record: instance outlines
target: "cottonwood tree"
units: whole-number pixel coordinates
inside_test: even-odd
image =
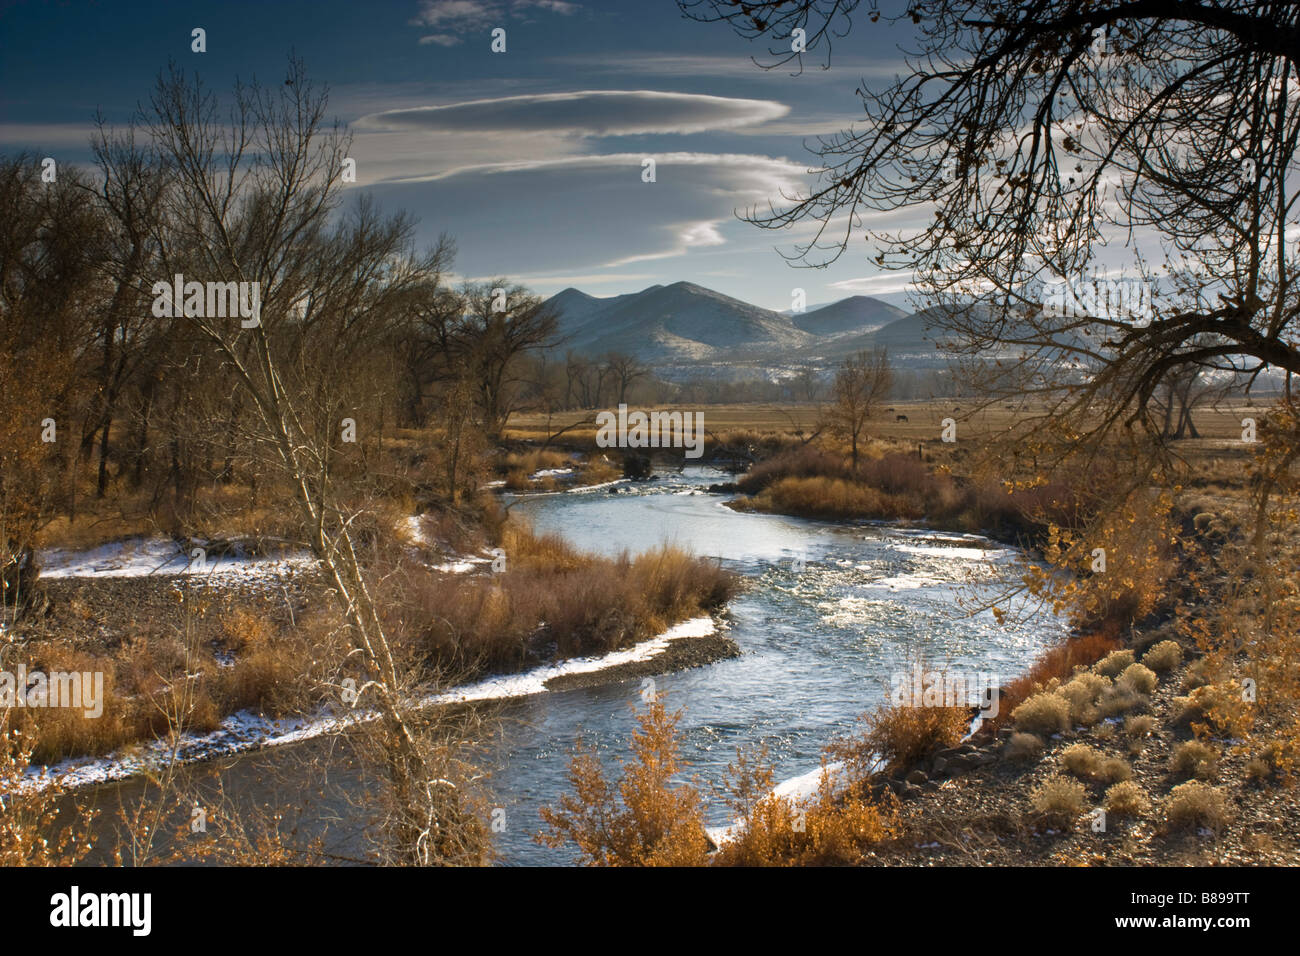
[[[1086,572],[1088,551],[1110,523],[1150,512],[1153,483],[1171,491],[1179,482],[1158,392],[1192,374],[1256,384],[1300,372],[1296,147],[1300,129],[1300,4],[1275,0],[908,0],[901,14],[888,18],[878,4],[846,0],[678,0],[689,17],[729,22],[748,36],[769,38],[777,62],[802,59],[789,42],[792,28],[804,28],[812,51],[841,49],[850,30],[886,18],[914,26],[914,47],[895,81],[859,87],[864,122],[816,144],[820,165],[810,189],[748,216],[764,227],[803,226],[811,236],[789,254],[802,264],[824,264],[865,238],[878,266],[911,270],[920,298],[933,307],[941,342],[981,388],[982,404],[1029,398],[1037,414],[1025,414],[994,451],[1015,474],[1017,455],[1033,455],[1044,467],[1112,477],[1116,485],[1102,498],[1098,479],[1088,489],[1099,522],[1075,535],[1062,560]],[[1300,420],[1289,392],[1262,423],[1255,463],[1253,553],[1235,573],[1249,580],[1241,613],[1221,618],[1205,640],[1226,649],[1225,661],[1247,647],[1268,656],[1300,609],[1293,580],[1277,577],[1287,509],[1268,505],[1274,492],[1295,495],[1294,466],[1300,458]],[[1117,273],[1133,281],[1118,308],[1098,305],[1092,292]],[[1069,308],[1052,308],[1057,283],[1073,284]],[[915,227],[863,230],[863,223],[908,221]]]
[[[639,381],[649,377],[649,370],[633,356],[619,352],[611,352],[606,355],[603,362],[608,371],[616,392],[616,404],[625,404],[630,386]]]
[[[832,402],[826,414],[828,424],[832,432],[849,440],[852,469],[857,472],[859,460],[859,445],[871,417],[876,413],[888,394],[892,383],[892,372],[886,348],[877,348],[869,351],[863,349],[847,358],[836,372],[832,384]]]
[[[64,166],[53,183],[41,182],[41,168],[35,156],[23,154],[0,161],[0,321],[0,393],[3,397],[3,414],[0,418],[0,605],[14,610],[36,598],[35,534],[60,510],[73,511],[76,501],[76,465],[83,448],[84,425],[95,416],[91,315],[104,290],[98,262],[104,227],[84,178],[76,170]]]
[[[340,414],[354,407],[362,383],[353,363],[388,338],[389,323],[429,288],[439,265],[435,255],[420,257],[410,249],[411,224],[402,217],[385,218],[364,201],[343,212],[340,171],[349,143],[346,131],[325,122],[327,94],[312,83],[300,61],[290,59],[285,83],[272,88],[236,85],[226,115],[216,95],[174,66],[163,73],[137,127],[171,175],[160,218],[159,279],[181,273],[192,280],[257,283],[261,306],[255,321],[186,312],[183,320],[214,353],[242,401],[249,438],[290,487],[305,542],[319,562],[336,597],[365,676],[358,704],[376,709],[392,808],[387,827],[396,858],[409,862],[473,862],[483,828],[471,811],[455,749],[418,725],[408,703],[413,690],[411,676],[401,668],[375,602],[354,531],[367,506],[335,480],[339,463],[349,452],[339,438]],[[124,158],[116,154],[106,157],[110,170]]]
[[[528,380],[524,357],[556,344],[557,315],[538,298],[522,286],[497,279],[484,283],[466,283],[454,308],[430,310],[427,323],[436,340],[443,376],[450,380],[464,377],[476,383],[480,424],[488,438],[498,440],[512,413],[518,409]]]
[[[991,403],[1028,392],[1046,402],[1046,413],[1024,428],[1045,426],[1091,454],[1117,432],[1140,432],[1133,440],[1160,449],[1163,427],[1151,397],[1172,376],[1187,368],[1254,379],[1268,370],[1300,370],[1296,331],[1296,159],[1300,7],[1285,2],[1037,0],[1012,6],[994,1],[912,0],[897,19],[916,24],[916,50],[895,82],[859,89],[865,123],[817,142],[822,167],[813,187],[748,217],[765,228],[810,224],[814,235],[790,254],[802,263],[821,264],[850,248],[872,217],[915,213],[916,229],[864,232],[880,266],[913,270],[921,296],[938,307],[945,345],[969,359]],[[682,0],[687,15],[730,22],[744,34],[771,38],[778,63],[790,60],[789,30],[804,27],[811,51],[825,50],[863,22],[886,19],[875,3],[788,0],[735,4],[716,0]],[[1124,268],[1155,291],[1149,324],[1130,314],[1086,308],[1063,315],[1044,309],[1042,286],[1054,280],[1081,280],[1095,267]],[[1102,258],[1104,242],[1130,241],[1136,251],[1128,261]]]

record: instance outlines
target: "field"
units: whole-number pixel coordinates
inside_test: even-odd
[[[965,458],[966,450],[1002,436],[1019,423],[1045,417],[1045,407],[1040,404],[1002,405],[975,411],[972,403],[959,399],[891,402],[868,424],[868,437],[897,449],[922,447],[926,460],[938,463]],[[1231,494],[1242,490],[1252,445],[1242,440],[1242,419],[1251,418],[1260,421],[1272,402],[1258,399],[1250,403],[1241,400],[1197,407],[1193,416],[1200,437],[1177,440],[1172,447],[1186,462],[1188,487],[1211,493]],[[707,436],[704,459],[711,457],[710,446],[743,447],[752,436],[786,434],[797,440],[813,435],[824,415],[824,407],[816,404],[741,404],[694,407],[656,406],[665,410],[702,411]],[[585,448],[595,447],[595,410],[547,414],[535,413],[514,415],[505,436],[540,446],[550,435],[552,445]],[[950,417],[957,423],[957,443],[941,441],[942,422]]]

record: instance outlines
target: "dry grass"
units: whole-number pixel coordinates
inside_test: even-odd
[[[1199,826],[1214,829],[1222,827],[1228,820],[1228,803],[1223,791],[1200,781],[1190,781],[1173,788],[1165,802],[1166,821],[1173,828]]]
[[[1044,692],[1031,697],[1015,708],[1011,715],[1018,731],[1045,736],[1070,730],[1070,718],[1071,706],[1069,700],[1057,693]]]
[[[861,518],[881,520],[926,520],[930,525],[963,531],[983,531],[1005,539],[1032,538],[1041,535],[1049,521],[1073,522],[1077,517],[1071,495],[1062,485],[1049,485],[1028,489],[1009,489],[1000,481],[989,477],[960,479],[931,467],[913,455],[888,451],[861,459],[856,471],[840,452],[808,445],[778,455],[754,466],[736,482],[739,490],[752,497],[735,502],[737,508],[823,518]]]
[[[445,673],[464,674],[518,670],[545,660],[604,653],[656,636],[673,623],[720,608],[734,593],[737,579],[713,562],[667,545],[634,557],[605,558],[578,552],[556,535],[532,535],[527,529],[510,525],[502,538],[507,570],[486,577],[435,575],[408,564],[403,574],[390,577],[389,595],[384,602],[394,630],[427,665]]]
[[[1129,781],[1122,781],[1110,786],[1105,793],[1103,806],[1107,814],[1117,817],[1131,817],[1143,815],[1150,809],[1150,800],[1145,790],[1139,784]]]
[[[956,744],[964,737],[971,722],[971,709],[962,707],[933,707],[884,704],[859,719],[864,729],[860,734],[835,741],[826,749],[829,754],[844,761],[854,779],[860,779],[870,773],[877,757],[882,760],[886,769],[892,772],[907,768],[936,751]]]
[[[1193,777],[1203,780],[1212,780],[1217,776],[1219,753],[1217,749],[1201,741],[1194,740],[1181,743],[1172,753],[1169,764],[1171,773],[1178,776]]]

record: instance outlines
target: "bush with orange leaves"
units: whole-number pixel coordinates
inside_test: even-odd
[[[810,804],[798,806],[773,792],[773,774],[764,750],[753,760],[740,753],[728,770],[728,802],[739,818],[730,838],[713,857],[705,834],[701,798],[690,784],[671,785],[672,778],[685,767],[679,759],[676,729],[682,712],[669,713],[660,697],[638,716],[640,727],[632,736],[633,758],[622,764],[622,779],[611,784],[594,752],[580,749],[569,764],[573,793],[562,796],[558,809],[545,808],[540,812],[551,832],[538,834],[538,841],[556,848],[573,841],[587,864],[599,866],[702,866],[846,865],[860,861],[867,848],[893,836],[896,807],[882,806],[862,797],[854,787],[842,794],[834,794],[830,774],[824,772],[817,796]]]
[[[32,742],[8,721],[8,711],[0,712],[0,867],[23,866],[63,866],[76,864],[85,858],[91,848],[90,827],[98,811],[83,808],[75,800],[65,807],[66,789],[44,772],[42,778],[35,778],[28,772],[32,767]]]
[[[1098,516],[1087,528],[1071,529],[1049,524],[1043,554],[1048,567],[1030,565],[1024,579],[1030,593],[1045,601],[1057,615],[1069,611],[1077,626],[1094,631],[1130,626],[1172,603],[1169,583],[1178,573],[1176,529],[1171,518],[1173,499],[1171,494],[1162,490],[1152,495],[1135,494]],[[1067,576],[1058,575],[1057,570],[1073,572]]]
[[[859,780],[873,772],[879,759],[890,772],[906,768],[936,751],[959,743],[970,727],[973,717],[971,707],[915,706],[899,704],[884,704],[859,718],[864,727],[861,734],[832,742],[827,748],[828,754],[844,762],[853,779]]]
[[[537,835],[540,842],[556,848],[572,840],[588,864],[599,866],[696,866],[706,864],[709,846],[705,835],[699,794],[688,784],[672,785],[672,779],[683,767],[678,755],[676,728],[682,712],[669,714],[661,698],[654,700],[646,712],[637,716],[640,727],[631,737],[632,759],[622,764],[622,778],[615,784],[609,781],[596,754],[581,748],[571,761],[569,775],[574,793],[562,796],[558,809],[545,808],[540,812],[551,832]]]
[[[755,760],[738,751],[737,761],[728,767],[729,803],[739,816],[729,838],[719,849],[711,862],[720,866],[808,866],[849,865],[859,862],[867,849],[895,835],[896,805],[882,806],[862,797],[854,787],[842,794],[835,794],[831,773],[824,767],[815,799],[800,805],[773,792],[773,773],[764,749]]]
[[[1199,594],[1217,599],[1198,602],[1208,613],[1182,613],[1176,622],[1181,635],[1193,639],[1204,656],[1198,671],[1200,688],[1187,688],[1191,694],[1179,702],[1181,716],[1198,735],[1236,740],[1240,750],[1256,755],[1266,754],[1271,776],[1285,783],[1300,777],[1300,571],[1300,476],[1295,465],[1300,459],[1300,402],[1284,399],[1261,420],[1250,473],[1253,501],[1249,535],[1206,548],[1199,557],[1208,574],[1216,574],[1223,587],[1214,595],[1212,582],[1197,582]]]

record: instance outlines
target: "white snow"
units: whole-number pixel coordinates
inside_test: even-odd
[[[717,629],[712,617],[703,616],[682,622],[659,635],[629,648],[600,656],[571,659],[521,674],[500,676],[427,696],[415,702],[416,707],[431,707],[454,703],[514,698],[549,692],[544,683],[563,674],[594,672],[625,663],[648,660],[664,650],[675,639],[712,635]],[[207,734],[185,734],[176,751],[184,762],[307,740],[373,720],[378,714],[366,709],[338,716],[320,715],[306,718],[270,719],[245,710],[225,718],[218,729]],[[27,775],[27,785],[40,789],[55,780],[68,787],[84,786],[129,777],[170,757],[170,742],[156,741],[98,758],[71,758],[49,768],[47,774],[31,768]]]
[[[298,552],[282,557],[257,557],[223,554],[208,555],[200,543],[188,552],[170,538],[136,538],[109,543],[87,550],[52,549],[41,554],[41,578],[101,577],[129,577],[155,575],[176,575],[209,576],[228,579],[232,576],[259,576],[279,574],[292,569],[312,567],[315,560],[305,553]]]
[[[844,763],[836,761],[781,782],[772,789],[771,793],[786,800],[795,808],[806,807],[815,802],[819,795],[824,774],[828,776],[832,793],[844,785]],[[737,837],[743,821],[738,820],[732,824],[705,828],[706,833],[715,846],[721,846]]]

